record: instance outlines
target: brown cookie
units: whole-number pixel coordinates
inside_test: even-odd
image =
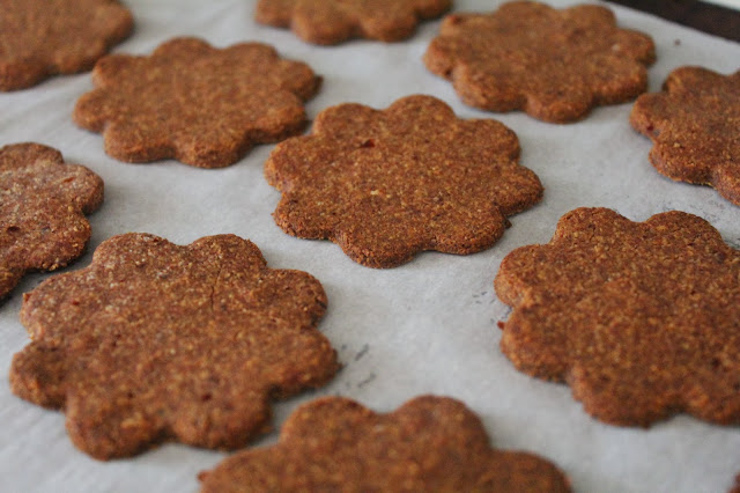
[[[6,91],[27,88],[54,74],[71,74],[87,70],[114,45],[125,39],[133,29],[133,20],[130,12],[116,0],[1,0],[0,5],[0,91]]]
[[[535,173],[518,164],[519,147],[517,135],[496,120],[462,120],[443,102],[430,96],[411,96],[399,100],[385,110],[377,110],[357,104],[344,104],[324,110],[316,119],[312,134],[287,140],[274,149],[264,169],[268,182],[284,194],[274,214],[276,223],[289,234],[308,239],[328,239],[338,244],[354,260],[369,267],[392,267],[408,261],[419,251],[429,250],[466,255],[488,248],[502,235],[508,223],[506,217],[530,207],[541,200],[543,189]]]
[[[284,491],[401,492],[472,492],[551,493],[571,491],[569,482],[560,470],[548,461],[529,453],[493,450],[481,420],[460,402],[450,398],[423,396],[410,401],[392,413],[378,414],[353,401],[339,397],[325,397],[301,406],[285,423],[278,443],[269,447],[244,451],[227,459],[212,471],[201,474],[203,493]]]
[[[731,248],[708,222],[691,214],[675,211],[658,214],[643,222],[633,222],[609,209],[578,208],[562,217],[550,244],[521,247],[505,257],[494,283],[499,298],[515,309],[503,327],[501,349],[519,370],[542,379],[568,382],[575,398],[582,401],[587,412],[610,424],[647,426],[676,412],[687,412],[700,419],[719,424],[740,424],[740,251]]]
[[[321,81],[306,64],[282,59],[272,47],[259,43],[242,43],[223,49],[217,49],[198,39],[180,38],[162,44],[151,56],[110,55],[100,60],[92,71],[96,89],[82,96],[77,103],[74,113],[75,122],[81,127],[104,134],[106,152],[118,160],[133,162],[144,162],[172,158],[194,166],[209,168],[224,167],[241,159],[254,144],[277,141],[300,132],[305,127],[306,117],[303,102],[314,95]]]
[[[0,147],[0,298],[6,296],[17,284],[26,272],[34,270],[51,271],[67,265],[83,253],[91,235],[91,228],[84,215],[96,210],[103,201],[103,181],[99,176],[83,166],[66,164],[59,151],[39,144],[25,143]]]
[[[734,487],[728,492],[731,493],[740,493],[740,474],[736,477],[736,481]]]
[[[331,45],[340,43],[349,39],[358,37],[389,42],[398,41],[411,37],[419,20],[438,17],[450,9],[453,0],[260,0],[256,8],[255,17],[258,22],[263,24],[292,29],[295,34],[306,42],[323,45]]]
[[[13,393],[40,406],[65,410],[68,434],[77,447],[99,460],[133,455],[161,441],[174,440],[204,448],[240,448],[268,426],[271,399],[282,398],[326,383],[337,371],[336,355],[328,340],[315,328],[326,309],[326,297],[319,281],[304,272],[270,269],[255,244],[230,234],[203,238],[187,246],[178,246],[152,235],[128,233],[105,241],[95,252],[92,264],[84,269],[50,278],[25,297],[20,316],[33,341],[14,357],[10,377]]]
[[[674,180],[713,186],[723,197],[740,206],[740,70],[727,76],[699,67],[682,67],[673,71],[665,81],[663,92],[641,95],[633,107],[630,119],[632,125],[636,130],[650,138],[654,145],[649,156],[651,162],[660,173]]]
[[[518,1],[504,4],[496,11],[486,14],[452,14],[443,19],[440,35],[432,41],[424,57],[424,62],[430,71],[451,81],[465,104],[487,110],[500,112],[523,110],[531,116],[548,122],[565,123],[584,118],[594,106],[621,103],[631,100],[647,89],[646,66],[654,61],[654,45],[650,36],[634,31],[617,28],[614,15],[610,9],[597,5],[581,5],[559,10],[538,2]]]

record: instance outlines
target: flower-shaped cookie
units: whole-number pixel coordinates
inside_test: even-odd
[[[32,270],[53,270],[65,266],[83,253],[90,238],[91,228],[85,216],[98,208],[102,202],[104,185],[101,178],[83,166],[65,164],[62,155],[57,150],[38,144],[27,143],[6,146],[0,149],[0,298],[6,296],[17,284],[25,273]]]
[[[259,23],[280,27],[289,27],[303,40],[310,43],[325,45],[337,44],[354,37],[360,37],[390,42],[402,40],[412,35],[419,20],[438,17],[451,8],[452,0],[260,0],[256,8],[255,17]]]
[[[265,166],[267,181],[284,193],[274,215],[277,224],[288,233],[302,238],[328,239],[340,245],[346,254],[363,265],[374,267],[392,267],[408,261],[419,251],[430,250],[460,254],[469,254],[490,247],[503,233],[508,223],[506,216],[522,211],[541,200],[543,189],[535,173],[518,164],[519,146],[516,134],[495,120],[459,120],[446,103],[429,96],[410,96],[381,111],[356,104],[343,104],[323,111],[316,119],[312,135],[289,139],[276,147]]]
[[[13,393],[40,406],[65,410],[68,433],[77,447],[99,460],[129,456],[166,439],[209,448],[238,448],[267,427],[270,413],[269,401],[324,384],[337,370],[336,353],[316,326],[326,307],[326,298],[320,283],[305,272],[270,269],[254,244],[230,234],[203,238],[187,246],[178,246],[152,235],[130,233],[107,240],[95,252],[92,264],[84,269],[50,278],[26,296],[20,315],[33,341],[14,357],[10,377]]]
[[[114,45],[126,38],[134,27],[131,13],[116,0],[0,0],[0,92],[29,87],[54,74],[69,74],[87,70]]]
[[[681,410],[708,421],[721,424],[740,423],[740,252],[727,245],[712,225],[692,214],[674,211],[658,214],[641,223],[633,222],[608,209],[579,208],[563,216],[550,244],[521,247],[505,257],[494,283],[499,298],[515,309],[503,328],[501,348],[517,368],[533,376],[569,383],[576,399],[583,401],[586,411],[602,421],[613,424],[646,426]]]
[[[529,453],[501,451],[492,448],[485,430],[479,419],[461,403],[450,398],[423,396],[410,401],[392,413],[378,414],[349,399],[334,397],[321,398],[302,406],[286,421],[277,444],[270,447],[245,451],[227,459],[214,470],[202,474],[202,493],[222,493],[278,491],[407,492],[465,492],[558,493],[571,491],[568,480],[552,463]]]
[[[651,162],[660,173],[672,179],[691,183],[712,185],[723,197],[740,206],[740,70],[727,76],[699,67],[683,67],[673,71],[664,82],[664,92],[641,95],[636,102],[631,113],[631,123],[634,128],[651,139],[654,144],[649,156]]]
[[[303,63],[281,59],[273,48],[259,43],[242,43],[223,49],[217,49],[198,39],[179,38],[163,44],[149,57],[110,55],[100,60],[92,73],[96,89],[82,96],[76,105],[74,117],[77,124],[87,129],[104,134],[106,152],[121,161],[142,162],[173,158],[194,166],[210,168],[227,166],[239,160],[256,143],[274,142],[300,132],[305,125],[306,117],[303,102],[314,95],[321,80]]]
[[[445,17],[440,35],[432,41],[424,57],[427,68],[434,73],[451,80],[457,92],[466,104],[491,111],[523,110],[531,116],[549,122],[566,123],[585,117],[594,106],[619,103],[631,100],[647,89],[646,66],[654,61],[654,44],[649,36],[634,31],[617,28],[614,15],[608,8],[596,5],[581,5],[559,10],[537,2],[518,1],[504,4],[496,11],[488,14],[455,14]]]

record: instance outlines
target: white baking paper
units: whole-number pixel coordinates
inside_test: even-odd
[[[554,461],[571,477],[575,492],[620,493],[627,492],[724,493],[740,470],[740,428],[708,425],[684,414],[646,429],[611,427],[589,417],[564,385],[548,383],[518,373],[498,349],[500,334],[495,322],[507,318],[508,308],[495,298],[492,282],[502,258],[517,246],[548,241],[560,216],[578,206],[607,206],[636,221],[673,208],[693,213],[710,221],[732,245],[740,246],[740,210],[710,188],[672,182],[658,174],[647,161],[650,141],[632,130],[627,121],[631,104],[596,109],[585,121],[568,125],[542,123],[520,113],[490,114],[461,105],[450,84],[428,72],[420,60],[440,22],[425,23],[410,41],[390,44],[357,40],[335,47],[316,47],[301,42],[288,31],[259,26],[252,19],[255,0],[125,0],[136,18],[136,33],[114,51],[146,55],[162,42],[178,35],[199,36],[220,47],[247,40],[260,40],[274,45],[284,57],[306,61],[325,79],[319,95],[306,106],[311,118],[327,106],[353,101],[384,109],[398,98],[415,93],[433,94],[450,104],[463,118],[497,118],[518,133],[522,148],[521,163],[538,173],[546,189],[542,204],[511,218],[513,225],[492,249],[466,257],[424,252],[409,264],[390,270],[373,270],[352,262],[331,242],[301,240],[288,236],[274,224],[271,214],[281,195],[266,183],[261,170],[273,145],[259,146],[234,166],[217,170],[196,169],[173,161],[137,165],[118,162],[104,154],[101,136],[75,127],[70,116],[77,98],[92,87],[89,74],[54,78],[28,90],[0,94],[0,145],[32,140],[61,149],[67,161],[84,164],[105,178],[105,205],[90,217],[93,233],[90,251],[110,236],[131,231],[153,233],[183,244],[211,234],[234,233],[256,242],[272,267],[307,270],[324,284],[330,308],[320,327],[337,349],[344,368],[327,387],[274,405],[275,430],[298,404],[321,395],[347,395],[379,411],[389,411],[420,394],[431,393],[459,398],[482,417],[496,447],[536,452]],[[132,459],[98,462],[75,449],[66,436],[63,413],[45,410],[12,396],[6,383],[12,355],[29,341],[18,319],[22,295],[50,275],[29,275],[0,309],[0,492],[197,492],[197,473],[218,463],[226,454],[169,443]],[[650,90],[657,90],[672,68],[695,63],[727,74],[740,68],[740,45],[614,5],[620,25],[650,33],[656,42],[658,61],[650,70]],[[456,11],[491,11],[502,1],[456,0]],[[276,431],[255,443],[262,446],[275,440]],[[69,269],[89,264],[90,252]],[[552,0],[559,8],[575,2]]]

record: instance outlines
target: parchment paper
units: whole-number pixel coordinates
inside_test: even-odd
[[[104,155],[101,136],[77,128],[70,119],[76,98],[93,87],[88,74],[55,78],[29,90],[0,94],[0,145],[32,140],[61,149],[67,161],[84,164],[102,176],[107,186],[104,206],[90,218],[94,230],[89,252],[110,236],[131,231],[154,233],[182,245],[209,234],[234,233],[256,242],[272,267],[306,270],[322,281],[331,305],[320,327],[334,344],[345,367],[325,389],[275,404],[275,430],[298,404],[320,395],[336,394],[354,398],[379,411],[390,411],[416,395],[432,393],[459,398],[482,417],[496,447],[531,451],[546,456],[568,472],[575,492],[727,492],[740,468],[740,428],[712,426],[683,415],[644,429],[608,426],[588,417],[567,386],[539,381],[517,372],[497,348],[500,334],[495,322],[507,318],[508,308],[495,298],[491,284],[502,258],[517,246],[548,241],[560,216],[578,206],[607,206],[636,221],[673,208],[693,213],[710,221],[732,245],[740,246],[740,210],[709,188],[677,183],[660,176],[647,161],[650,141],[632,130],[627,122],[631,104],[602,108],[580,123],[565,125],[544,124],[520,113],[489,114],[462,105],[449,83],[427,72],[420,59],[440,23],[425,23],[410,41],[393,44],[356,41],[332,48],[306,45],[288,31],[258,26],[252,19],[255,0],[125,0],[136,17],[136,33],[114,51],[145,54],[175,35],[197,35],[220,47],[249,39],[273,43],[284,57],[307,61],[324,79],[323,89],[307,106],[311,119],[326,106],[353,101],[384,109],[399,97],[415,93],[433,94],[449,103],[461,118],[497,118],[518,133],[523,150],[520,162],[538,173],[546,189],[543,203],[514,217],[503,239],[487,252],[463,257],[424,252],[409,264],[390,270],[373,270],[350,261],[334,243],[295,239],[280,231],[270,216],[280,197],[263,179],[262,166],[273,146],[259,146],[233,167],[206,171],[171,161],[143,165],[123,164]],[[29,341],[18,317],[23,292],[30,290],[49,274],[29,275],[0,309],[0,492],[161,492],[198,490],[197,473],[213,466],[227,454],[168,444],[129,460],[98,462],[75,449],[65,434],[63,413],[44,410],[12,396],[6,382],[12,355]],[[620,25],[650,33],[656,41],[658,60],[650,69],[650,88],[656,91],[672,68],[696,63],[727,74],[740,67],[740,45],[691,30],[614,5]],[[492,11],[502,1],[456,0],[455,11]],[[275,440],[276,431],[255,443],[262,446]],[[89,264],[90,252],[70,269]],[[553,0],[548,3],[561,7],[575,2]]]

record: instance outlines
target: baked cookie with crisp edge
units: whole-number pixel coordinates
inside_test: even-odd
[[[610,209],[580,208],[563,215],[549,244],[524,246],[505,256],[493,285],[500,300],[514,308],[507,322],[499,324],[503,331],[500,348],[518,370],[538,378],[567,383],[589,414],[606,423],[627,426],[647,426],[681,411],[712,423],[727,425],[740,422],[740,251],[730,247],[707,221],[688,213],[674,211],[657,214],[643,222],[633,222]]]
[[[7,296],[28,271],[51,271],[64,267],[84,253],[91,236],[91,227],[85,216],[97,210],[103,201],[104,187],[103,180],[96,174],[84,166],[65,163],[62,154],[55,149],[37,143],[21,143],[0,147],[0,298]]]
[[[80,127],[103,134],[106,153],[119,160],[129,162],[148,162],[172,158],[193,166],[207,168],[225,167],[239,161],[255,144],[275,142],[301,132],[307,123],[304,102],[314,96],[322,81],[305,63],[282,59],[272,46],[256,42],[244,42],[220,50],[197,38],[177,38],[161,44],[151,56],[109,55],[97,62],[92,74],[95,89],[85,94],[78,100],[73,114],[74,120]]]
[[[438,17],[451,8],[453,0],[260,0],[256,6],[255,15],[256,22],[282,28],[289,28],[301,39],[306,42],[321,45],[335,45],[353,38],[363,38],[388,42],[400,41],[412,36],[419,21]]]
[[[90,70],[98,59],[104,55],[115,45],[126,39],[133,30],[133,18],[129,10],[116,0],[3,0],[0,21],[0,92],[28,88],[53,75],[60,74],[72,74]]]
[[[586,4],[558,10],[542,3],[530,1],[515,1],[502,4],[496,11],[488,13],[457,13],[449,15],[443,20],[439,35],[430,44],[424,56],[424,63],[431,72],[451,81],[464,104],[489,111],[502,112],[522,110],[532,117],[551,123],[569,123],[585,118],[595,106],[623,103],[632,100],[647,89],[647,66],[653,63],[655,56],[654,43],[648,35],[632,30],[618,28],[613,12],[605,6]]]
[[[446,397],[422,396],[408,402],[396,410],[386,414],[377,413],[352,400],[340,397],[320,398],[299,407],[284,424],[277,445],[246,450],[226,459],[213,470],[201,474],[202,493],[223,493],[276,491],[411,492],[429,491],[440,492],[463,492],[559,493],[572,491],[565,475],[552,463],[531,453],[498,450],[493,448],[479,418],[460,401]]]
[[[283,193],[272,217],[286,233],[305,239],[327,239],[338,244],[351,259],[365,266],[380,268],[394,267],[411,260],[419,251],[430,250],[463,255],[487,249],[499,239],[509,224],[507,217],[531,207],[542,199],[543,188],[537,176],[518,162],[520,147],[515,133],[501,123],[491,119],[467,120],[458,118],[447,104],[431,96],[415,95],[400,99],[382,111],[358,104],[343,104],[323,110],[317,117],[310,135],[291,138],[276,146],[265,165],[267,182]]]
[[[132,456],[164,441],[177,441],[195,446],[218,449],[238,449],[269,428],[270,401],[323,385],[338,371],[336,354],[329,341],[316,328],[328,304],[321,283],[303,271],[269,269],[257,246],[232,234],[204,237],[184,247],[152,235],[131,233],[110,238],[96,249],[91,265],[81,270],[52,277],[24,296],[20,318],[33,340],[13,358],[9,381],[14,394],[37,405],[65,411],[67,432],[76,447],[99,460]]]
[[[702,67],[685,66],[672,71],[664,82],[662,92],[641,95],[634,104],[630,117],[630,123],[636,130],[651,139],[653,145],[648,158],[658,172],[674,180],[712,186],[722,196],[740,207],[740,70],[726,76]]]

